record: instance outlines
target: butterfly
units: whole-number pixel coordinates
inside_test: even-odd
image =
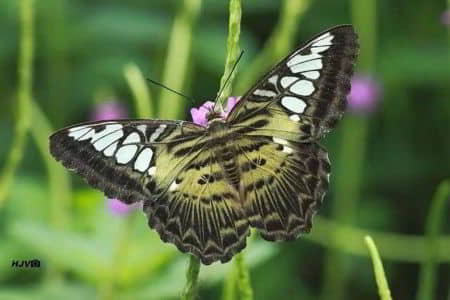
[[[50,151],[54,158],[86,179],[89,184],[103,191],[106,196],[119,199],[128,204],[143,201],[143,209],[148,218],[148,225],[157,231],[163,241],[174,244],[181,252],[188,252],[198,257],[204,265],[217,261],[226,262],[245,247],[251,227],[256,228],[264,239],[271,241],[293,240],[311,230],[313,217],[320,207],[329,184],[330,164],[327,151],[317,142],[335,127],[344,113],[350,88],[350,80],[359,49],[358,39],[351,25],[340,25],[320,33],[283,59],[244,94],[224,120],[217,111],[210,111],[207,116],[208,124],[204,126],[185,121],[140,119],[136,120],[116,120],[82,123],[58,131],[50,136]]]

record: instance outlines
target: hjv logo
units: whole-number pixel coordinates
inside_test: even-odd
[[[13,268],[39,268],[40,266],[40,262],[38,259],[34,259],[32,260],[20,260],[22,261],[17,260],[13,260],[11,266]]]

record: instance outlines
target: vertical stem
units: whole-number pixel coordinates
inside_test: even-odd
[[[191,48],[193,27],[197,18],[201,5],[201,0],[184,0],[183,10],[175,17],[168,48],[168,53],[165,66],[162,83],[177,91],[181,91],[184,85]],[[178,96],[169,91],[162,89],[161,91],[159,105],[159,117],[163,119],[172,119],[178,117],[182,109],[183,105]]]
[[[181,298],[183,300],[192,300],[196,299],[198,278],[200,270],[200,260],[194,256],[192,255],[191,255],[189,263],[189,265],[186,276],[187,280],[186,284],[183,290]]]
[[[232,300],[236,299],[245,300],[253,300],[253,290],[251,286],[250,277],[248,268],[245,263],[243,253],[238,253],[240,254],[236,255],[233,261],[234,262],[233,266],[225,280],[222,298],[224,300]]]
[[[19,164],[22,159],[26,141],[26,134],[30,126],[30,103],[32,95],[33,49],[33,0],[21,0],[19,8],[20,32],[20,43],[18,67],[18,74],[19,80],[17,105],[18,117],[16,123],[13,143],[10,151],[8,155],[5,167],[0,177],[0,208],[2,207],[9,193],[9,189],[13,182],[15,172]]]
[[[295,41],[295,37],[298,31],[300,21],[302,16],[308,8],[310,4],[310,0],[284,0],[280,15],[278,22],[266,43],[263,49],[257,57],[246,70],[245,70],[237,83],[236,90],[240,92],[247,90],[255,81],[260,76],[279,60],[289,52]]]
[[[232,83],[234,79],[236,72],[232,73],[227,86],[224,86],[228,77],[229,77],[236,62],[240,49],[239,45],[240,31],[240,26],[242,14],[241,0],[230,0],[229,11],[229,26],[227,46],[227,55],[225,65],[224,73],[221,79],[220,84],[219,92],[223,91],[219,96],[218,100],[218,104],[223,108],[224,101],[231,95],[232,87]]]
[[[99,293],[99,299],[104,300],[111,300],[116,298],[115,296],[118,284],[120,281],[120,275],[126,267],[124,264],[124,259],[127,255],[129,244],[129,238],[132,233],[137,214],[133,212],[125,217],[124,223],[120,230],[118,239],[113,250],[113,255],[110,263],[111,269],[110,275],[105,281],[100,284]]]
[[[238,277],[237,270],[236,268],[231,268],[230,272],[228,273],[226,279],[225,277],[223,292],[222,296],[222,300],[234,300],[236,297],[236,278]]]
[[[341,126],[342,136],[337,169],[340,173],[334,176],[336,183],[336,195],[332,209],[332,217],[338,222],[351,224],[354,220],[360,195],[360,189],[362,178],[362,170],[364,162],[366,149],[366,143],[368,132],[368,120],[363,116],[347,116],[342,122]],[[352,0],[352,17],[355,28],[359,35],[361,48],[358,65],[360,69],[366,72],[373,72],[375,57],[376,0],[361,1],[357,0]],[[325,261],[324,278],[324,283],[322,291],[322,300],[343,299],[344,297],[347,279],[347,273],[344,268],[350,263],[349,258],[340,253],[336,250],[329,250]],[[335,240],[345,238],[341,236],[332,236],[330,238]]]
[[[445,209],[445,205],[450,199],[450,180],[446,180],[439,185],[437,191],[436,191],[432,201],[431,206],[427,220],[426,230],[427,248],[428,248],[427,255],[427,259],[422,264],[419,276],[419,285],[417,297],[417,300],[435,299],[436,277],[437,262],[436,256],[437,242],[439,235],[439,230],[441,227],[444,220],[446,210]]]
[[[227,55],[224,73],[221,79],[220,90],[223,89],[223,93],[219,97],[218,101],[221,106],[224,100],[230,96],[232,88],[232,83],[234,78],[234,74],[230,77],[228,85],[229,86],[223,87],[237,59],[239,51],[240,25],[242,16],[242,11],[241,0],[230,0],[229,11],[229,27],[227,47]],[[247,266],[245,264],[245,260],[244,253],[242,252],[235,256],[233,269],[225,281],[224,292],[223,298],[228,299],[234,299],[237,285],[237,290],[241,300],[251,300],[253,297],[253,292],[250,283],[250,278]]]
[[[129,86],[133,94],[138,118],[150,118],[154,117],[154,114],[151,101],[151,97],[149,89],[144,77],[142,73],[138,67],[134,63],[130,63],[124,67],[124,73]]]
[[[388,284],[383,267],[381,260],[374,242],[370,236],[365,236],[365,243],[369,250],[372,259],[374,270],[376,280],[381,300],[392,300]],[[428,298],[431,299],[433,298]]]
[[[240,297],[238,298],[241,300],[252,300],[253,298],[253,292],[250,281],[250,277],[248,268],[246,264],[245,265],[244,257],[245,259],[243,252],[242,252],[237,255],[236,254],[235,263],[237,270],[238,289]]]

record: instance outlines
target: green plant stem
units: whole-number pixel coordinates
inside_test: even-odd
[[[341,127],[342,137],[337,169],[341,171],[341,174],[336,173],[336,189],[336,196],[332,208],[331,217],[341,223],[351,224],[354,220],[356,214],[362,179],[362,170],[365,158],[366,146],[366,141],[368,133],[368,120],[364,117],[356,117],[347,116],[342,122]],[[364,72],[373,72],[373,68],[375,64],[375,53],[376,33],[374,28],[376,27],[376,4],[375,0],[360,1],[358,0],[351,0],[353,24],[359,35],[360,43],[361,47],[358,65],[360,70]],[[344,269],[350,264],[350,258],[344,256],[337,251],[330,250],[325,258],[324,271],[324,281],[321,298],[328,300],[344,298],[348,273]],[[331,235],[330,240],[344,239],[347,237]]]
[[[389,288],[383,267],[380,257],[374,242],[370,236],[366,236],[364,239],[372,259],[375,276],[381,300],[392,300]]]
[[[196,22],[201,5],[201,0],[184,0],[184,4],[182,9],[175,18],[170,37],[168,49],[168,53],[164,70],[162,83],[178,91],[182,91],[186,76],[188,63],[191,50],[193,26]],[[163,119],[173,119],[178,117],[183,107],[183,100],[179,100],[179,96],[165,89],[161,90],[159,105],[159,117]]]
[[[368,129],[368,123],[364,118],[352,117],[348,117],[342,121],[342,131],[341,146],[337,162],[339,165],[338,169],[342,172],[331,178],[335,178],[336,194],[332,208],[332,215],[333,219],[342,224],[346,223],[350,225],[355,218],[359,196],[360,185],[362,178],[362,167],[363,167]],[[346,276],[345,267],[350,262],[350,258],[344,256],[338,251],[330,249],[325,260],[325,276],[323,290],[322,299],[343,299],[345,290]],[[345,240],[346,236],[336,235],[330,235],[329,240]]]
[[[236,297],[236,279],[238,276],[238,272],[237,268],[231,268],[226,277],[224,283],[223,293],[222,296],[222,300],[234,300]]]
[[[244,251],[235,256],[235,263],[237,271],[237,280],[239,295],[239,299],[242,300],[252,300],[253,298],[253,291],[251,285],[249,271],[247,266],[245,263]]]
[[[236,299],[245,300],[253,300],[253,291],[251,285],[249,271],[247,266],[245,262],[245,257],[243,251],[242,253],[237,254],[233,260],[233,265],[226,278],[224,284],[222,299],[225,300],[232,300]]]
[[[21,0],[19,7],[20,31],[19,62],[18,60],[18,77],[19,84],[17,98],[17,120],[15,126],[14,138],[11,149],[7,158],[5,167],[0,177],[0,209],[5,202],[14,179],[14,175],[23,157],[26,141],[26,136],[27,132],[30,127],[30,103],[32,95],[33,51],[33,0]]]
[[[186,276],[187,280],[186,284],[183,290],[181,298],[183,300],[193,300],[196,298],[197,292],[197,288],[198,278],[200,270],[200,260],[194,256],[192,255],[191,255],[189,263],[189,265]]]
[[[241,31],[240,27],[242,12],[241,0],[230,0],[229,9],[229,23],[227,47],[227,55],[225,64],[224,73],[221,79],[220,83],[219,94],[221,90],[222,92],[218,96],[218,104],[223,108],[224,101],[231,95],[232,89],[232,83],[235,77],[236,72],[230,75],[232,71],[238,57],[240,49],[239,45],[240,31]],[[229,76],[229,83],[226,82]]]
[[[49,208],[50,222],[52,226],[58,229],[65,228],[70,222],[70,216],[68,213],[68,208],[70,204],[71,194],[71,188],[70,179],[67,172],[50,156],[48,149],[48,138],[53,131],[49,122],[35,101],[30,101],[30,105],[32,113],[32,119],[33,125],[30,129],[30,133],[44,161],[48,178],[49,200]],[[60,280],[61,278],[61,272],[56,266],[49,266],[47,269],[47,280],[51,281]]]
[[[32,115],[33,126],[30,129],[31,134],[38,149],[44,161],[47,171],[49,185],[50,217],[52,225],[53,226],[60,229],[66,227],[69,222],[70,216],[68,213],[68,209],[70,205],[71,195],[71,187],[70,178],[67,171],[58,163],[52,158],[48,150],[48,138],[54,131],[51,126],[49,121],[35,101],[31,101]]]
[[[426,231],[427,249],[428,257],[422,264],[419,276],[419,285],[417,299],[420,300],[435,299],[436,277],[437,268],[436,261],[437,254],[436,256],[437,243],[439,235],[439,231],[443,223],[446,211],[445,206],[450,200],[450,180],[446,180],[440,184],[433,198],[427,220]]]
[[[368,255],[365,247],[359,241],[363,240],[366,235],[370,235],[377,241],[378,247],[383,254],[383,258],[398,262],[409,262],[414,263],[427,261],[428,257],[428,240],[421,236],[408,235],[385,232],[372,231],[356,228],[349,225],[343,225],[331,220],[329,220],[316,215],[312,233],[302,237],[327,248],[335,249],[344,253],[366,257]],[[450,235],[443,235],[436,240],[435,249],[435,262],[450,263]],[[345,237],[342,239],[330,239],[329,236],[336,236]]]
[[[109,264],[110,268],[110,275],[105,281],[101,283],[99,290],[99,299],[108,300],[115,299],[116,292],[117,287],[121,281],[121,275],[127,267],[124,262],[129,248],[129,239],[135,224],[136,217],[137,213],[130,213],[125,219],[118,238],[113,251],[114,251],[112,258]]]
[[[130,88],[133,94],[135,103],[136,111],[138,118],[150,118],[154,117],[154,114],[152,106],[150,92],[148,86],[144,77],[138,66],[133,63],[130,63],[124,67],[124,74]]]
[[[310,6],[310,0],[298,0],[294,1],[290,0],[284,0],[279,19],[274,29],[261,52],[253,61],[250,66],[246,68],[239,77],[241,79],[237,81],[236,91],[242,93],[248,89],[259,77],[284,56],[286,56],[293,46],[297,32],[299,28],[299,24],[302,16]]]

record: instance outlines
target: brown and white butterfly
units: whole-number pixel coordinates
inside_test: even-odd
[[[127,203],[143,201],[149,225],[157,231],[163,241],[175,244],[180,251],[194,253],[205,265],[217,261],[226,262],[245,247],[251,226],[256,228],[265,240],[276,241],[292,240],[310,231],[313,218],[321,204],[329,183],[330,165],[327,152],[317,141],[334,128],[344,113],[350,88],[350,79],[359,48],[356,35],[351,25],[341,25],[322,32],[283,59],[245,94],[224,120],[215,112],[210,112],[206,127],[184,121],[158,120],[118,120],[84,123],[59,130],[50,137],[50,150],[53,156],[65,166],[82,176],[94,187],[100,189],[109,197],[118,198]]]

